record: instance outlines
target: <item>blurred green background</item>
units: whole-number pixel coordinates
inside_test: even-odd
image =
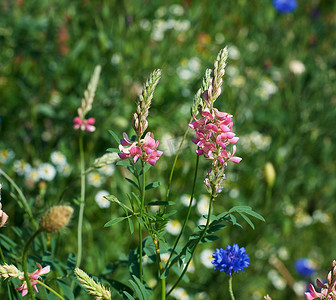
[[[237,299],[262,299],[267,292],[274,299],[301,299],[307,283],[319,277],[323,279],[335,255],[335,214],[336,162],[335,158],[336,124],[336,1],[300,0],[297,10],[289,14],[280,14],[272,7],[272,1],[200,1],[111,1],[103,0],[63,1],[37,1],[13,0],[0,2],[0,165],[22,188],[32,205],[34,214],[38,216],[45,208],[57,203],[72,204],[81,191],[77,177],[79,169],[78,134],[73,129],[73,119],[94,68],[98,63],[103,67],[92,111],[88,115],[96,119],[96,132],[85,135],[86,161],[87,167],[108,148],[118,146],[107,132],[110,128],[120,136],[123,131],[132,134],[131,121],[137,97],[145,80],[154,69],[162,68],[162,77],[155,92],[149,117],[149,129],[161,143],[160,149],[166,151],[151,173],[152,180],[161,180],[161,189],[148,193],[148,197],[164,197],[176,144],[187,129],[193,96],[200,86],[206,68],[211,68],[219,50],[228,45],[229,57],[221,95],[215,105],[221,110],[234,114],[234,131],[240,138],[236,153],[244,159],[238,166],[228,166],[224,192],[216,199],[215,212],[219,213],[235,205],[248,205],[265,217],[267,223],[257,222],[254,232],[245,222],[244,229],[231,226],[221,232],[219,241],[204,245],[196,252],[194,272],[187,273],[190,281],[180,284],[189,296],[177,296],[178,299],[222,299],[227,290],[228,277],[208,267],[201,254],[234,243],[246,247],[252,262],[245,272],[235,276],[233,283]],[[123,178],[124,172],[121,166],[107,171],[98,170],[88,180],[84,233],[85,253],[83,270],[99,275],[105,267],[136,246],[136,234],[132,240],[126,233],[127,224],[120,223],[111,228],[102,228],[108,220],[123,213],[116,205],[102,209],[95,201],[96,194],[103,189],[123,200],[131,188]],[[193,137],[191,131],[176,168],[170,199],[176,202],[177,214],[173,217],[181,221],[187,210],[180,201],[183,195],[190,193],[194,168],[195,147],[190,141]],[[2,177],[3,186],[2,205],[10,217],[10,224],[1,233],[12,236],[11,225],[23,228],[30,224],[9,193],[10,188]],[[54,180],[33,179],[27,173],[28,168],[37,170],[42,163],[57,164],[50,159],[55,150],[61,152],[67,159],[67,171],[58,168]],[[64,262],[69,252],[76,252],[76,225],[78,213],[78,208],[67,232],[57,235],[56,254]],[[300,256],[314,260],[317,272],[312,278],[306,278],[297,273],[293,264]],[[196,199],[200,200],[206,193],[203,182],[209,163],[202,157]],[[277,172],[274,186],[268,186],[263,172],[266,162],[271,162]],[[195,206],[190,223],[189,233],[200,217],[200,209]],[[110,278],[128,277],[121,270]],[[147,280],[156,274],[147,273]],[[169,232],[166,239],[173,240]]]

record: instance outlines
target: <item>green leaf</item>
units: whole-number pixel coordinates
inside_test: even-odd
[[[204,243],[211,242],[215,241],[219,239],[219,237],[214,235],[208,235],[204,237],[203,237],[200,242],[200,243]]]
[[[57,278],[57,283],[58,283],[61,289],[69,300],[73,300],[75,299],[72,291],[71,287],[62,280],[58,279]]]
[[[107,131],[110,133],[117,143],[118,144],[120,144],[120,140],[117,135],[116,133],[115,133],[111,130]]]
[[[239,216],[240,214],[241,216],[252,228],[253,229],[255,229],[255,227],[251,220],[244,214],[240,212],[238,212]]]
[[[121,151],[117,148],[109,148],[105,151],[110,152],[118,153]]]
[[[130,216],[129,218],[127,218],[129,225],[131,235],[132,234],[134,233],[134,227],[133,222]]]
[[[104,225],[104,227],[108,227],[120,222],[126,219],[125,217],[119,217],[115,219],[113,219],[111,220]]]
[[[251,209],[251,210],[244,211],[245,213],[250,215],[260,220],[265,222],[265,220],[262,216]]]
[[[148,184],[145,188],[145,190],[147,190],[155,188],[159,186],[160,186],[160,182],[155,182]]]
[[[136,187],[140,192],[140,189],[137,183],[136,183],[132,180],[128,178],[125,177],[125,181],[126,180]]]
[[[139,298],[141,300],[147,300],[144,297],[144,295],[141,289],[134,281],[130,280],[129,281],[130,283],[134,289],[136,294]],[[135,278],[137,277],[133,276],[131,277]]]
[[[219,224],[217,225],[210,226],[212,225],[210,225],[207,231],[207,233],[213,233],[217,231],[226,227],[227,226],[223,224]]]
[[[133,300],[135,300],[135,298],[126,291],[122,291],[124,292],[122,293],[126,295],[128,299]]]
[[[163,273],[160,275],[160,279],[163,279],[168,277],[169,273],[169,268],[167,269],[165,269]]]
[[[120,165],[126,167],[130,167],[131,165],[130,161],[128,160],[121,160],[117,162],[116,165]]]
[[[152,292],[148,285],[145,286],[140,280],[139,278],[133,275],[132,276],[137,285],[140,289],[142,294],[143,294],[144,298],[144,300],[150,299],[150,297],[152,293]]]

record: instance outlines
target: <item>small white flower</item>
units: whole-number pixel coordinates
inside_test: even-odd
[[[292,73],[296,75],[299,75],[305,72],[305,66],[301,61],[297,60],[291,60],[289,64],[289,68]]]
[[[34,183],[38,182],[40,179],[40,175],[39,170],[35,168],[31,168],[29,171],[25,172],[25,176],[26,180],[28,180]]]
[[[184,32],[188,31],[191,25],[189,20],[184,20],[180,21],[176,20],[175,22],[174,29],[178,32]]]
[[[186,291],[182,288],[177,288],[170,294],[174,297],[179,300],[189,300],[190,298]]]
[[[168,232],[173,235],[177,235],[180,231],[182,227],[179,221],[177,220],[169,220],[167,224],[166,223],[166,228],[167,232]]]
[[[293,286],[293,289],[298,296],[300,296],[304,294],[306,292],[307,288],[307,283],[304,281],[297,281],[299,282],[295,282]]]
[[[56,165],[57,166],[61,166],[67,163],[66,157],[59,151],[54,151],[53,153],[52,151],[50,158],[52,163]]]
[[[289,253],[287,248],[285,247],[280,247],[277,252],[278,252],[278,255],[281,260],[287,260],[289,257]]]
[[[102,185],[103,181],[103,179],[101,175],[97,172],[93,172],[89,173],[87,177],[88,181],[89,184],[96,187],[100,187]]]
[[[1,164],[5,164],[9,162],[10,162],[10,161],[14,156],[14,152],[10,149],[4,149],[0,150],[0,164],[3,163]]]
[[[100,208],[106,208],[110,207],[111,202],[109,201],[105,198],[104,197],[109,195],[110,193],[108,191],[104,190],[101,190],[96,194],[95,199],[96,202]]]
[[[201,262],[204,266],[208,268],[212,268],[214,267],[212,263],[210,262],[213,260],[212,253],[213,255],[213,251],[209,249],[206,249],[201,252],[200,257]]]
[[[231,46],[228,48],[229,56],[230,59],[237,60],[240,58],[240,53],[239,49],[235,46],[231,45],[233,46]]]
[[[197,209],[200,215],[207,215],[208,213],[209,208],[209,204],[210,198],[208,196],[204,195],[202,195],[199,200],[197,204]]]
[[[183,205],[187,207],[189,206],[190,202],[190,197],[192,196],[185,194],[181,196],[180,200]],[[196,201],[194,197],[193,200],[192,206],[194,206],[196,203]]]
[[[139,24],[141,28],[145,30],[145,31],[149,31],[151,28],[151,23],[150,21],[146,19],[142,19],[140,22],[140,24]]]
[[[230,197],[235,199],[236,197],[237,199],[240,193],[238,189],[236,188],[234,188],[230,190],[229,195]]]
[[[175,4],[174,4],[169,7],[169,11],[177,16],[182,16],[184,13],[184,9],[181,5]]]
[[[231,77],[237,77],[239,74],[239,70],[236,66],[232,65],[230,67],[229,65],[226,69],[226,73]]]
[[[204,300],[209,299],[208,294],[205,292],[199,292],[201,293],[197,293],[196,296],[196,300]]]
[[[246,81],[245,77],[241,75],[234,77],[228,82],[232,85],[231,86],[237,87],[241,87],[245,85]]]
[[[163,40],[164,36],[164,31],[162,29],[154,28],[151,35],[151,39],[153,39],[153,40],[158,42]]]
[[[116,65],[118,65],[120,63],[121,59],[120,55],[116,53],[112,55],[111,60],[111,64]]]
[[[192,79],[194,75],[194,71],[193,73],[189,68],[185,68],[179,67],[178,69],[177,67],[177,72],[179,77],[183,80],[187,81],[191,79],[191,77]]]
[[[215,38],[216,43],[219,44],[223,44],[225,41],[225,37],[222,33],[218,32],[220,33],[216,33]]]
[[[168,260],[170,255],[169,253],[161,253],[160,256],[161,260],[163,263],[167,263]]]
[[[66,177],[70,175],[71,174],[71,170],[72,170],[70,165],[67,162],[66,164],[57,166],[57,170],[62,176]]]
[[[201,67],[201,64],[199,58],[195,57],[193,57],[189,60],[188,64],[189,68],[193,71],[195,72],[199,72]]]
[[[166,15],[167,11],[167,8],[164,6],[162,6],[158,8],[155,13],[155,17],[157,18],[161,18]]]
[[[115,170],[115,166],[113,164],[109,164],[107,165],[102,166],[104,167],[99,168],[99,170],[103,175],[110,176],[114,174]]]
[[[188,266],[187,272],[194,273],[195,271],[195,265],[193,260],[191,258],[191,260]],[[184,264],[184,268],[186,266],[185,262]]]
[[[13,168],[15,172],[19,175],[23,175],[27,173],[28,172],[30,172],[31,168],[32,168],[30,164],[21,159],[22,160],[16,160],[14,163]]]
[[[49,163],[42,163],[38,168],[38,173],[41,179],[46,181],[50,181],[53,180],[56,174],[56,170],[54,166]]]

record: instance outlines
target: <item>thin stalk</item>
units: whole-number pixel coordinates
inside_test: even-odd
[[[37,280],[39,284],[43,286],[51,292],[60,299],[65,300],[62,296],[53,289],[41,281],[39,280]]]
[[[30,238],[25,245],[23,252],[22,261],[22,263],[24,275],[25,280],[27,284],[28,291],[28,295],[30,295],[30,299],[33,300],[35,299],[35,295],[31,285],[30,278],[28,274],[27,265],[27,257],[29,248],[34,239],[40,234],[42,230],[40,229],[38,229]]]
[[[31,219],[32,222],[35,228],[38,229],[39,227],[33,216],[27,200],[24,195],[20,189],[7,173],[5,172],[0,168],[0,174],[4,176],[11,185],[12,185],[19,195],[22,201],[23,206],[25,207],[26,211]]]
[[[145,170],[144,168],[145,162],[142,161],[142,179],[141,198],[140,216],[141,222],[143,219],[144,202],[145,198]],[[143,252],[142,237],[142,227],[140,222],[139,225],[139,257],[140,255],[139,260],[140,276],[140,280],[143,284],[143,271],[142,256]]]
[[[233,293],[232,282],[232,278],[234,277],[230,276],[229,283],[229,291],[231,298],[231,300],[235,300],[235,298]]]
[[[207,230],[210,223],[211,212],[212,208],[212,204],[214,199],[213,195],[211,195],[208,212],[207,221],[205,227],[192,250],[191,253],[190,259],[185,266],[181,274],[178,279],[172,287],[167,294],[167,296],[176,288],[186,272],[193,256],[196,249],[198,245],[203,238]]]
[[[170,188],[174,171],[177,160],[182,148],[182,146],[183,144],[189,129],[189,126],[188,126],[180,143],[179,148],[176,154],[172,167],[170,174],[169,180],[168,183],[166,197],[166,201],[168,201],[170,190]],[[193,118],[191,118],[188,124],[191,123],[192,119]]]
[[[79,267],[81,263],[82,255],[82,234],[83,220],[85,204],[85,182],[86,178],[85,171],[85,161],[83,143],[83,136],[80,132],[79,139],[80,163],[81,179],[81,198],[79,214],[78,225],[77,244],[78,242],[77,254],[77,258],[76,267]]]
[[[5,260],[2,250],[1,245],[0,248],[0,256],[3,264],[5,264]]]
[[[163,265],[161,259],[160,253],[159,244],[158,240],[153,238],[153,240],[156,250],[156,254],[159,267],[160,271],[160,277],[163,275],[164,271]],[[165,300],[166,298],[166,282],[165,278],[160,278],[161,281],[161,300]]]
[[[171,259],[174,254],[175,250],[180,239],[188,221],[190,216],[192,205],[194,194],[196,183],[198,169],[199,161],[199,157],[200,156],[196,155],[196,162],[194,176],[192,188],[189,205],[186,218],[185,219],[183,225],[177,238],[174,244],[173,248],[171,252],[168,260],[166,264],[167,267]]]

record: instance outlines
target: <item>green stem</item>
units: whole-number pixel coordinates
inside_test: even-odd
[[[140,216],[140,220],[143,221],[144,199],[145,199],[145,168],[144,170],[145,163],[146,162],[142,161],[142,179],[141,198]],[[143,284],[143,271],[142,256],[143,252],[142,237],[142,227],[140,222],[139,224],[139,256],[140,280]]]
[[[64,300],[64,298],[58,293],[53,289],[41,281],[39,280],[37,280],[39,284],[43,286],[55,295],[60,299]]]
[[[86,178],[85,171],[85,161],[84,154],[83,141],[83,137],[82,133],[80,133],[79,140],[80,161],[81,181],[81,198],[78,223],[78,228],[77,243],[78,241],[77,258],[76,267],[79,267],[81,263],[82,255],[82,233],[83,221],[85,202],[85,182]]]
[[[159,244],[158,240],[153,237],[153,242],[155,246],[157,259],[160,271],[160,277],[162,276],[164,272],[164,268],[161,260]],[[161,281],[161,300],[165,300],[166,298],[166,282],[165,278],[160,278],[160,279]]]
[[[205,226],[200,236],[197,240],[196,244],[194,246],[191,251],[190,259],[189,260],[186,264],[181,274],[178,279],[172,287],[167,294],[167,296],[176,288],[186,272],[193,256],[196,249],[198,245],[205,235],[207,230],[210,223],[211,214],[212,206],[214,199],[213,195],[211,195],[208,212],[207,221]],[[181,253],[178,255],[181,256]]]
[[[198,169],[199,161],[199,157],[200,156],[196,155],[196,161],[195,170],[192,188],[189,205],[186,218],[185,219],[183,225],[177,238],[174,245],[169,257],[168,261],[167,261],[166,265],[167,267],[171,259],[174,254],[175,250],[180,239],[188,221],[190,216],[192,205],[194,194],[196,183]]]
[[[179,148],[176,154],[172,167],[170,174],[169,180],[168,183],[166,196],[166,200],[167,202],[169,198],[170,188],[174,171],[177,160],[182,148],[182,146],[183,144],[189,129],[189,126],[188,126],[180,143]],[[191,118],[188,124],[191,123],[192,119],[193,118]]]
[[[0,174],[4,176],[11,185],[12,185],[19,195],[22,201],[23,206],[25,207],[26,211],[31,219],[32,222],[36,229],[40,228],[39,227],[33,216],[27,200],[24,195],[20,189],[7,173],[5,172],[0,168]]]
[[[2,250],[1,245],[0,248],[0,256],[3,264],[5,264],[5,260]]]
[[[233,293],[232,282],[232,278],[234,277],[230,276],[229,283],[229,291],[231,298],[231,300],[235,300],[235,298]]]
[[[28,251],[31,244],[35,238],[36,237],[39,235],[42,230],[40,229],[38,229],[30,238],[27,242],[25,246],[23,251],[22,262],[23,269],[25,281],[26,281],[28,290],[28,295],[30,295],[30,299],[34,300],[35,299],[35,295],[31,285],[30,278],[28,274],[27,265],[27,261]]]

